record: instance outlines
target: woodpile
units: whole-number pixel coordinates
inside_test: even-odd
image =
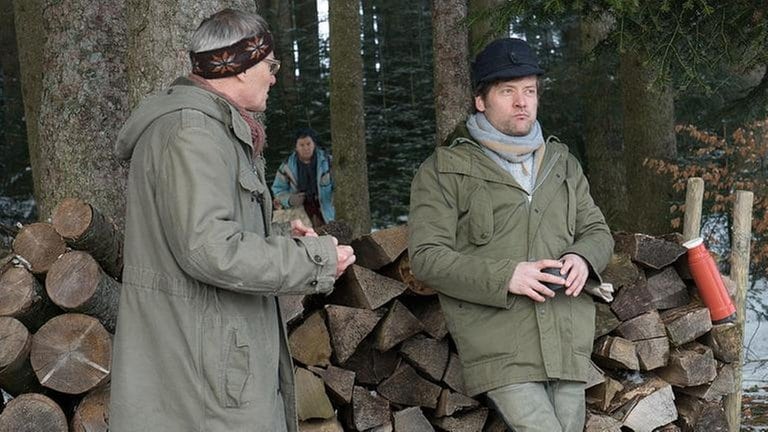
[[[503,432],[507,428],[482,397],[470,398],[464,389],[459,358],[448,331],[434,290],[413,278],[407,256],[407,228],[400,226],[373,233],[351,241],[359,260],[337,283],[332,295],[290,296],[280,298],[282,313],[289,330],[289,343],[294,359],[300,429],[305,432],[370,431],[418,432],[422,431]],[[55,213],[54,224],[39,223],[22,227],[14,244],[14,258],[0,263],[0,326],[0,388],[14,397],[0,415],[0,431],[37,430],[108,431],[109,376],[111,365],[111,340],[120,284],[117,278],[122,261],[118,237],[96,209],[76,200],[65,200]],[[616,290],[613,304],[598,303],[592,368],[587,393],[586,431],[711,431],[726,430],[722,397],[734,391],[734,364],[741,349],[741,337],[732,324],[712,325],[707,307],[702,306],[684,262],[685,250],[677,237],[656,238],[640,234],[616,233],[616,252],[603,278]]]

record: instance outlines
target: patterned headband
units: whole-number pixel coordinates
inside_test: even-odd
[[[245,38],[229,46],[202,52],[189,52],[193,73],[207,79],[223,78],[236,75],[248,69],[264,59],[273,50],[271,33],[267,32],[262,35]]]

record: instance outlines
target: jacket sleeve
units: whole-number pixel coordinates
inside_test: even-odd
[[[456,197],[459,184],[458,176],[438,174],[434,155],[421,166],[412,183],[411,190],[409,222],[409,255],[414,276],[442,294],[463,301],[501,308],[511,308],[515,296],[509,293],[507,287],[517,263],[509,259],[493,259],[480,257],[458,252],[455,245],[459,214]]]
[[[236,217],[239,197],[238,168],[235,148],[229,149],[204,128],[182,128],[170,139],[159,162],[155,197],[167,243],[181,268],[192,277],[209,285],[244,293],[274,295],[303,294],[332,291],[337,263],[336,249],[330,236],[294,238],[277,236],[265,238],[259,233],[245,231]]]
[[[596,277],[600,280],[600,272],[605,269],[613,253],[614,241],[609,228],[600,209],[594,202],[590,194],[589,185],[580,165],[573,157],[569,155],[569,171],[574,170],[573,183],[575,187],[576,211],[575,242],[562,253],[575,253],[584,258],[589,264]]]
[[[291,206],[289,200],[291,193],[291,189],[289,181],[284,172],[289,169],[287,161],[283,161],[280,165],[276,173],[271,189],[273,195],[280,203],[283,208],[290,208]]]

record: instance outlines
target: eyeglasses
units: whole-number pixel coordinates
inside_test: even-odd
[[[276,75],[280,68],[281,63],[279,60],[271,58],[264,58],[263,61],[265,61],[269,66],[269,71],[271,75]]]

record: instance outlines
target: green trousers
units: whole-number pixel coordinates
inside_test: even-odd
[[[544,382],[534,382],[508,385],[488,392],[487,397],[509,427],[515,432],[583,432],[585,417],[585,384],[581,382],[555,380]]]

